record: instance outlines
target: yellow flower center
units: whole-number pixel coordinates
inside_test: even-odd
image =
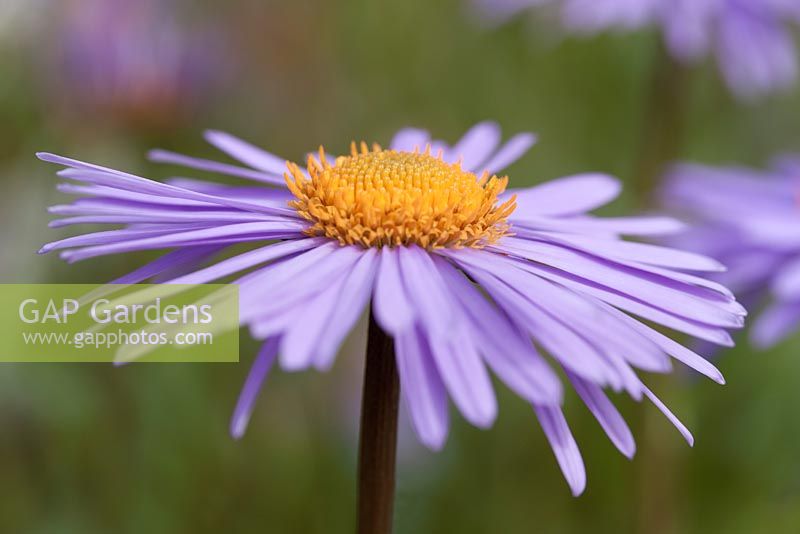
[[[423,153],[385,150],[375,144],[371,151],[364,142],[358,147],[353,142],[350,156],[338,157],[332,165],[326,159],[324,150],[320,148],[319,159],[309,156],[307,163],[307,175],[295,164],[289,163],[285,178],[289,188],[296,198],[288,204],[312,224],[305,233],[337,240],[343,245],[359,245],[363,247],[392,247],[415,244],[428,249],[447,247],[483,247],[510,233],[507,218],[515,209],[515,197],[499,205],[497,196],[505,190],[508,177],[490,176],[486,171],[479,179],[475,174],[462,169],[460,163],[451,164],[443,161],[441,154],[432,156],[428,147]]]

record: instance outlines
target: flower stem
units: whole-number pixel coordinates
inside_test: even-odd
[[[400,387],[393,348],[393,340],[382,331],[370,313],[362,399],[359,450],[357,499],[357,534],[389,534],[392,530],[392,525],[395,483],[395,464],[399,391]]]
[[[653,62],[648,99],[644,110],[639,157],[636,163],[635,188],[636,199],[640,208],[647,207],[662,175],[668,165],[679,157],[685,139],[690,83],[690,70],[671,57],[663,46],[659,46]],[[665,426],[660,413],[651,406],[641,404],[639,421],[642,432],[642,441],[637,487],[638,510],[636,531],[649,534],[665,534],[681,531],[683,509],[680,505],[680,481],[685,469],[685,458],[681,448]],[[659,375],[651,379],[651,387],[666,395],[671,385]]]
[[[663,46],[659,46],[653,64],[649,92],[643,116],[639,157],[636,163],[635,173],[634,190],[639,207],[646,206],[666,165],[679,154],[684,135],[689,72],[684,66],[670,56]]]

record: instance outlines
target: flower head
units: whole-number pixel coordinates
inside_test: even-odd
[[[493,21],[502,21],[527,8],[547,4],[557,4],[560,8],[562,22],[566,29],[576,34],[590,34],[612,29],[632,30],[651,25],[659,25],[663,32],[665,42],[672,56],[683,62],[691,62],[708,55],[715,56],[726,83],[737,96],[747,99],[794,86],[798,75],[798,62],[795,44],[787,23],[793,21],[800,22],[800,3],[793,0],[472,0],[481,15]]]
[[[800,157],[786,157],[778,158],[769,172],[739,167],[712,167],[693,164],[676,165],[669,173],[661,195],[665,205],[694,219],[698,224],[693,232],[673,237],[671,243],[715,257],[727,265],[728,271],[717,275],[718,280],[735,289],[749,307],[769,303],[755,320],[750,333],[751,343],[760,348],[771,347],[800,327],[800,181]]]
[[[461,164],[444,161],[441,150],[436,158],[431,155],[429,145],[424,153],[383,150],[377,144],[370,150],[364,142],[358,147],[353,143],[350,155],[327,162],[323,148],[319,152],[319,160],[308,156],[307,176],[296,164],[288,164],[287,186],[297,199],[288,203],[305,219],[313,223],[306,233],[336,239],[343,245],[359,245],[365,248],[388,246],[392,247],[414,245],[427,249],[443,248],[480,247],[493,243],[508,232],[507,217],[516,207],[513,198],[498,205],[497,196],[505,190],[508,179],[489,175],[488,170],[479,178],[473,173],[461,168]]]
[[[452,147],[415,128],[399,131],[387,150],[354,145],[349,155],[333,158],[322,151],[309,157],[306,170],[225,133],[208,132],[207,141],[247,166],[203,160],[163,151],[152,152],[152,160],[253,180],[255,185],[237,187],[185,179],[161,183],[107,168],[44,153],[40,158],[67,167],[58,174],[69,181],[61,190],[85,197],[50,210],[67,217],[53,222],[58,226],[84,222],[124,224],[121,229],[76,236],[46,245],[43,251],[58,250],[69,261],[134,250],[169,248],[176,249],[116,282],[134,283],[152,279],[175,283],[206,283],[236,274],[240,290],[241,320],[263,344],[245,384],[230,426],[235,437],[243,434],[260,387],[275,360],[287,371],[330,368],[341,342],[370,302],[376,323],[393,338],[403,394],[414,429],[422,443],[435,450],[444,446],[449,426],[449,399],[472,425],[491,426],[498,410],[489,371],[531,404],[575,495],[585,484],[584,464],[563,414],[563,386],[556,371],[560,368],[621,453],[632,457],[635,447],[631,431],[604,392],[604,387],[653,401],[692,443],[691,434],[638,378],[636,370],[669,373],[673,357],[722,384],[722,375],[710,363],[640,320],[644,319],[723,346],[733,344],[726,329],[741,327],[745,312],[726,288],[687,271],[721,271],[719,262],[693,253],[622,240],[621,235],[650,236],[673,232],[682,227],[673,220],[659,217],[596,218],[588,213],[614,199],[621,189],[616,179],[598,173],[571,176],[531,188],[505,191],[506,179],[494,176],[525,153],[535,141],[531,134],[520,134],[501,145],[498,126],[481,122]],[[225,246],[243,242],[256,243],[254,250],[224,259],[211,259]]]

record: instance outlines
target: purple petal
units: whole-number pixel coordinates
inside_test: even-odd
[[[199,207],[212,208],[218,205],[205,202],[175,198],[163,197],[155,195],[138,193],[124,190],[116,189],[112,187],[88,185],[79,185],[71,183],[61,183],[56,186],[59,191],[67,194],[84,195],[99,198],[129,200],[172,206],[173,207]],[[177,183],[172,185],[180,187]]]
[[[207,225],[175,225],[168,228],[158,227],[152,228],[146,227],[142,228],[140,227],[134,228],[130,227],[121,229],[96,232],[75,236],[46,244],[40,248],[39,253],[44,254],[56,250],[82,246],[115,243],[148,237],[169,235],[182,230],[189,231],[187,230],[206,229]]]
[[[319,339],[317,354],[314,359],[314,364],[317,369],[325,371],[330,368],[337,351],[345,337],[362,314],[371,294],[378,265],[378,254],[374,248],[364,251],[358,262],[350,272],[342,288],[337,305],[337,312],[325,327]]]
[[[233,198],[246,199],[252,202],[263,203],[274,206],[286,206],[287,203],[295,198],[293,194],[285,188],[274,188],[259,186],[235,186],[204,180],[198,180],[187,178],[174,177],[164,180],[170,185],[202,193],[218,196]]]
[[[617,314],[620,319],[627,322],[633,328],[649,339],[672,357],[720,384],[725,384],[724,378],[720,371],[712,364],[697,354],[668,337],[642,323],[622,312],[608,305],[608,312]]]
[[[203,229],[175,232],[167,235],[134,239],[123,242],[87,247],[62,253],[63,258],[71,262],[108,254],[151,249],[155,249],[225,242],[232,242],[262,239],[300,238],[305,225],[300,223],[288,222],[283,223],[271,222],[262,223],[247,223],[226,225]]]
[[[319,339],[327,323],[333,320],[342,289],[343,280],[334,280],[322,293],[307,301],[302,316],[290,324],[286,332],[282,337],[280,347],[280,359],[281,367],[286,371],[298,371],[307,369],[313,362],[316,351],[320,350]]]
[[[678,430],[686,440],[689,445],[693,447],[694,439],[691,433],[685,426],[666,406],[661,400],[657,397],[645,386],[642,387],[645,394],[650,400],[668,419]]]
[[[429,332],[437,336],[445,336],[452,335],[456,320],[452,305],[444,289],[444,284],[427,251],[416,246],[404,247],[397,248],[400,269],[406,291],[415,309],[415,315],[419,316]]]
[[[258,147],[227,133],[219,131],[207,130],[204,136],[207,141],[223,152],[249,166],[266,172],[281,175],[286,171],[286,160],[278,157]]]
[[[200,201],[244,210],[296,217],[296,212],[288,208],[282,208],[270,207],[212,195],[208,195],[176,187],[112,169],[84,162],[47,153],[37,153],[37,157],[44,161],[70,167],[57,173],[61,177],[130,191],[183,199]]]
[[[200,247],[183,248],[165,254],[153,261],[121,277],[109,282],[109,285],[114,284],[136,284],[170,270],[189,267],[195,265],[200,261],[219,249],[221,247],[212,246]]]
[[[341,247],[337,242],[328,241],[298,255],[276,262],[246,275],[235,281],[241,286],[240,294],[241,320],[246,321],[260,315],[279,312],[282,307],[295,305],[323,292],[330,284],[330,280],[342,280],[344,272],[352,267],[361,255],[361,249],[354,247]]]
[[[783,265],[777,273],[771,283],[771,289],[774,294],[782,300],[796,299],[800,298],[800,258],[796,258]]]
[[[542,277],[551,280],[582,293],[595,297],[604,302],[616,307],[673,329],[722,346],[733,346],[733,340],[724,329],[673,315],[632,297],[606,288],[599,284],[587,280],[579,279],[570,274],[530,263],[525,265],[525,269]]]
[[[549,442],[564,476],[569,485],[573,495],[577,496],[584,492],[586,481],[586,476],[584,464],[578,447],[561,410],[557,407],[533,405],[533,407],[539,422]]]
[[[707,53],[714,35],[713,22],[715,6],[721,5],[705,0],[675,0],[669,8],[662,10],[661,14],[666,44],[671,54],[680,60],[687,62],[698,60]]]
[[[539,354],[531,342],[523,336],[510,320],[495,307],[461,274],[447,262],[440,260],[436,265],[445,278],[454,298],[460,301],[462,309],[469,321],[469,328],[487,363],[506,385],[523,398],[538,404],[561,404],[563,394],[560,380],[550,366]]]
[[[92,215],[107,216],[112,224],[128,223],[167,224],[175,223],[212,224],[227,222],[279,221],[284,221],[288,218],[237,210],[220,208],[213,206],[209,209],[202,209],[183,207],[179,208],[158,206],[134,201],[111,199],[88,198],[76,200],[73,204],[51,206],[48,211],[56,215]]]
[[[677,316],[716,326],[741,327],[743,323],[743,308],[736,303],[712,302],[680,290],[673,288],[650,275],[622,265],[612,265],[584,254],[579,254],[553,244],[511,238],[507,238],[491,248],[549,266],[617,291]],[[532,264],[522,260],[525,267]]]
[[[800,325],[800,302],[795,301],[791,302],[778,302],[765,309],[755,321],[750,334],[750,339],[755,346],[762,349],[770,348],[797,330]]]
[[[415,316],[414,308],[406,295],[401,276],[397,249],[382,247],[380,253],[380,260],[374,294],[373,307],[376,320],[383,330],[393,335],[407,330],[412,326]]]
[[[525,154],[537,141],[537,137],[531,133],[521,133],[516,135],[509,140],[486,162],[481,166],[491,174],[497,174],[512,164]]]
[[[463,415],[470,423],[481,428],[489,428],[497,416],[497,404],[489,375],[478,353],[467,332],[462,326],[455,334],[455,339],[443,339],[433,334],[429,341],[432,354],[440,375],[452,399]]]
[[[479,123],[466,132],[462,138],[455,144],[449,152],[449,159],[457,160],[461,159],[463,168],[470,171],[476,170],[490,155],[498,145],[501,139],[500,127],[496,123],[488,121]]]
[[[272,174],[205,159],[187,156],[169,151],[157,149],[153,150],[148,153],[148,160],[159,163],[173,164],[193,169],[253,180],[274,185],[285,186],[285,180],[282,173]]]
[[[248,425],[256,400],[269,371],[273,364],[277,355],[278,345],[278,338],[271,338],[263,344],[253,363],[237,402],[230,424],[230,434],[235,439],[240,439],[244,434]]]
[[[794,41],[791,33],[781,26],[779,21],[767,16],[754,16],[749,11],[732,6],[720,16],[717,49],[720,66],[726,81],[733,92],[741,98],[748,99],[791,86],[797,79],[797,58]]]
[[[636,447],[633,436],[623,417],[603,392],[601,388],[596,385],[586,381],[571,373],[567,373],[576,391],[597,420],[612,442],[622,454],[631,459],[635,453]]]
[[[551,233],[541,233],[542,238],[576,248],[594,255],[617,260],[631,261],[673,269],[720,272],[725,270],[724,266],[716,260],[706,256],[673,248],[642,243],[618,240],[610,240],[574,235],[558,235]]]
[[[581,33],[593,33],[610,28],[636,29],[655,20],[661,14],[661,0],[568,0],[564,3],[562,16],[565,27],[574,32]]]
[[[432,356],[426,342],[420,333],[412,329],[395,336],[397,365],[402,386],[401,390],[414,429],[422,444],[433,450],[440,450],[446,441],[449,424],[448,408],[445,387],[433,361]]]
[[[204,269],[174,279],[165,283],[178,284],[197,284],[208,283],[212,281],[248,268],[309,249],[322,244],[324,240],[317,238],[308,238],[288,241],[270,245],[235,256],[221,261]]]
[[[406,128],[397,132],[391,142],[390,146],[392,150],[407,152],[412,152],[415,150],[422,151],[430,141],[430,136],[428,132],[424,130],[413,128]]]
[[[546,311],[542,302],[538,304],[524,295],[534,293],[532,287],[543,288],[530,285],[544,281],[522,271],[516,272],[486,253],[467,250],[447,251],[448,255],[466,270],[515,322],[532,336],[554,357],[561,363],[575,372],[594,382],[604,384],[609,382],[616,373],[588,342],[571,328],[572,321],[566,324],[556,319]]]
[[[633,217],[601,218],[586,216],[579,216],[563,218],[556,218],[545,216],[536,216],[525,214],[523,218],[518,218],[512,213],[510,219],[513,223],[515,230],[532,231],[548,230],[561,233],[588,235],[599,237],[615,238],[620,235],[641,236],[656,236],[672,234],[686,230],[686,225],[674,219],[662,217]],[[505,198],[511,193],[505,193]]]
[[[517,208],[511,218],[516,219],[525,219],[528,214],[536,216],[548,215],[555,216],[561,216],[585,213],[604,205],[615,199],[621,191],[621,186],[618,180],[610,176],[602,174],[581,174],[553,180],[544,184],[525,189],[511,191],[517,195]]]

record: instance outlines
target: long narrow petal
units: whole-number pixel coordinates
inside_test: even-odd
[[[646,319],[651,320],[673,329],[722,346],[733,346],[733,341],[729,334],[723,328],[684,318],[664,311],[634,297],[605,287],[598,283],[578,277],[569,273],[533,263],[523,265],[524,269],[582,293],[593,296],[602,301]]]
[[[167,282],[174,284],[198,284],[207,283],[254,266],[310,249],[323,243],[322,239],[314,238],[304,238],[270,245],[241,254],[221,261],[204,269],[176,278]]]
[[[464,135],[452,148],[449,152],[449,158],[455,160],[461,159],[462,163],[462,167],[467,170],[473,171],[477,170],[497,147],[501,139],[501,132],[498,124],[490,121],[486,121],[477,124],[467,131]]]
[[[340,280],[328,286],[323,292],[306,302],[304,311],[301,316],[291,323],[281,341],[280,350],[280,359],[281,367],[287,371],[298,371],[307,369],[313,362],[315,351],[319,350],[319,340],[327,323],[333,319],[342,290],[343,285]]]
[[[240,302],[243,312],[240,318],[244,320],[278,310],[283,306],[288,306],[297,301],[306,299],[322,292],[330,285],[330,280],[339,280],[347,270],[351,268],[360,257],[360,250],[356,247],[340,247],[337,243],[328,241],[296,256],[289,257],[249,273],[234,282],[241,284],[241,293]]]
[[[567,373],[569,378],[578,394],[597,420],[612,442],[622,454],[631,459],[635,453],[636,447],[632,433],[621,414],[598,386],[571,373]]]
[[[204,135],[206,140],[220,150],[232,157],[254,168],[265,172],[278,174],[279,176],[286,172],[286,160],[278,157],[256,146],[225,132],[209,130]]]
[[[610,176],[602,174],[581,174],[553,180],[544,184],[525,189],[513,191],[517,194],[517,209],[513,218],[524,218],[525,214],[561,216],[585,213],[608,203],[617,197],[621,190],[620,181]]]
[[[208,244],[230,241],[246,241],[245,237],[249,236],[254,239],[273,239],[300,238],[305,225],[291,222],[278,223],[270,222],[264,223],[244,223],[219,226],[202,229],[177,232],[159,236],[134,239],[123,242],[92,246],[62,253],[62,257],[68,261],[77,261],[93,257],[115,253],[193,245]]]
[[[440,375],[434,363],[426,342],[419,332],[411,329],[395,337],[396,354],[398,369],[402,386],[401,391],[414,429],[421,443],[432,450],[440,450],[446,441],[449,425],[449,418],[446,391]]]
[[[600,316],[598,308],[591,299],[581,298],[578,294],[565,292],[550,282],[516,267],[505,257],[467,250],[446,253],[459,262],[512,317],[517,316],[519,326],[524,328],[562,364],[588,379],[601,384],[621,384],[622,378],[607,357],[613,354],[616,344],[608,346],[608,338],[598,337],[597,321]]]
[[[37,153],[37,157],[44,161],[68,167],[67,169],[59,171],[57,175],[70,179],[137,192],[206,202],[251,211],[271,213],[279,215],[296,216],[291,209],[271,207],[196,192],[180,188],[109,168],[47,153]]]
[[[413,324],[415,317],[414,309],[405,291],[400,271],[398,250],[384,246],[380,252],[380,260],[374,294],[373,309],[377,323],[387,332],[393,335],[409,329]]]
[[[535,135],[531,133],[520,133],[510,139],[487,161],[481,167],[491,174],[495,174],[499,173],[519,159],[523,155],[535,144],[537,139]]]
[[[337,305],[337,313],[326,325],[319,339],[317,353],[313,360],[316,368],[324,371],[330,368],[341,343],[361,315],[369,299],[373,286],[378,263],[378,255],[374,248],[365,251],[344,282]]]
[[[497,413],[497,403],[488,372],[467,332],[462,326],[454,339],[443,339],[433,334],[429,340],[432,355],[444,383],[451,397],[461,413],[470,423],[481,428],[488,428],[495,420]]]
[[[248,425],[254,406],[263,384],[277,356],[279,342],[278,338],[270,338],[262,346],[254,361],[240,394],[230,422],[230,434],[235,439],[240,439],[244,434]]]
[[[402,278],[408,294],[414,305],[415,312],[425,324],[427,330],[438,336],[444,336],[451,335],[456,322],[456,318],[451,302],[443,289],[444,284],[430,257],[428,252],[416,246],[398,247],[398,256]]]
[[[198,170],[232,176],[285,187],[285,181],[282,173],[286,170],[284,164],[284,170],[278,173],[267,173],[246,168],[205,159],[187,156],[169,151],[157,149],[149,152],[148,157],[152,162],[172,164]]]
[[[567,325],[557,320],[542,308],[502,281],[476,265],[466,263],[460,255],[455,258],[460,264],[515,321],[519,327],[523,328],[555,358],[563,365],[597,383],[607,384],[615,373],[605,360],[590,344]]]
[[[561,244],[598,256],[614,259],[634,261],[667,268],[697,271],[720,272],[726,269],[720,262],[710,257],[678,249],[642,243],[618,240],[608,240],[572,235],[558,235],[551,233],[543,233],[538,236],[534,234],[525,234],[528,236]],[[517,239],[513,241],[519,243],[523,239]]]
[[[628,324],[661,348],[672,357],[720,384],[724,384],[725,380],[721,372],[710,362],[694,352],[668,337],[611,306],[608,306],[608,313],[617,314],[620,320],[627,322]]]
[[[649,389],[645,386],[643,386],[644,393],[649,399],[667,418],[681,434],[690,446],[694,446],[694,437],[688,429],[658,397]]]
[[[561,383],[556,373],[538,352],[532,343],[521,334],[515,325],[484,297],[467,279],[452,266],[443,260],[438,260],[437,266],[448,284],[451,295],[461,303],[461,308],[469,320],[469,329],[490,368],[502,379],[504,383],[522,397],[534,403],[560,405],[563,393]]]
[[[657,236],[674,234],[687,229],[685,224],[673,218],[649,216],[639,217],[609,217],[601,218],[588,216],[556,217],[544,216],[517,209],[508,219],[514,223],[514,227],[520,229],[527,229],[536,231],[547,230],[564,233],[595,236],[618,237],[619,235],[640,236]],[[515,192],[511,191],[506,193],[506,197]]]
[[[504,252],[515,254],[538,263],[545,264],[576,276],[599,283],[604,286],[647,302],[656,307],[679,316],[717,326],[734,327],[742,327],[744,311],[742,307],[734,302],[725,303],[708,301],[669,286],[669,281],[659,280],[647,272],[638,272],[634,269],[623,265],[610,265],[602,260],[547,243],[507,239],[503,243],[493,247]]]
[[[586,475],[583,460],[575,440],[560,408],[549,406],[533,406],[538,420],[548,440],[566,480],[574,496],[578,496],[584,491],[586,483]]]

